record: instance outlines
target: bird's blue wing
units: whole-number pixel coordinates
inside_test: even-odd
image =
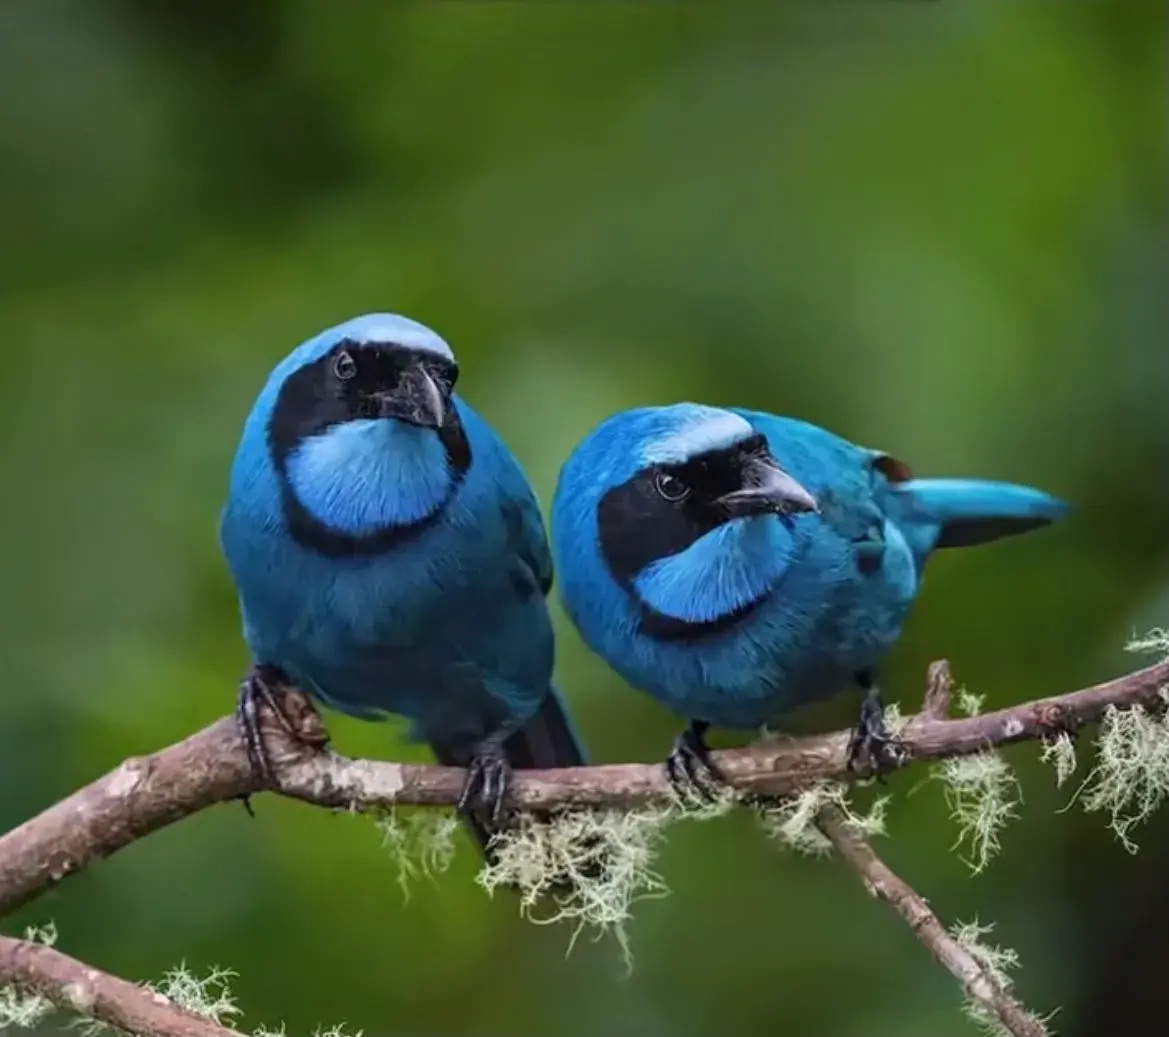
[[[490,473],[492,486],[490,494],[497,504],[504,524],[507,548],[514,571],[513,579],[522,594],[534,588],[542,598],[547,596],[553,584],[553,561],[539,503],[525,473],[514,455],[494,429],[473,409],[459,399],[459,413],[474,448],[477,473]]]
[[[501,506],[509,547],[515,563],[522,570],[516,574],[520,580],[530,582],[545,598],[551,589],[553,581],[553,562],[536,497],[524,482],[522,494],[516,486],[512,492],[504,497]]]
[[[475,429],[475,446],[486,454],[493,475],[509,553],[511,584],[521,602],[527,600],[531,609],[526,612],[529,627],[523,634],[524,639],[546,636],[551,644],[552,628],[544,600],[552,588],[554,576],[553,559],[538,499],[518,461],[496,433],[470,408],[464,408],[464,422]],[[560,692],[549,683],[541,692],[541,702],[535,714],[508,739],[505,749],[509,762],[516,768],[542,768],[580,766],[588,760],[585,749]],[[539,597],[538,607],[532,599]]]

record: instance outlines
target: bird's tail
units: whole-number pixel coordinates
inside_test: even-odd
[[[1034,488],[1002,482],[967,479],[912,479],[895,485],[895,493],[901,504],[898,523],[916,553],[923,554],[935,549],[970,546],[1025,532],[1051,524],[1070,511],[1066,502]]]
[[[560,692],[551,686],[538,711],[504,743],[504,755],[514,770],[548,769],[586,765],[587,758],[582,742],[572,722]],[[465,768],[470,763],[473,749],[464,743],[458,746],[435,742],[430,745],[441,765]],[[487,858],[492,859],[488,846],[494,832],[488,825],[475,817],[465,817],[464,822]]]

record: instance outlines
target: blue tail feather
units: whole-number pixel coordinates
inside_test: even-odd
[[[586,753],[560,692],[552,686],[536,714],[518,731],[507,740],[504,749],[509,762],[515,769],[543,769],[582,766],[587,763]]]
[[[934,534],[929,549],[970,546],[1029,531],[1052,523],[1065,516],[1071,508],[1066,502],[1035,488],[1003,482],[954,478],[948,479],[915,479],[896,485],[896,493],[909,505],[901,519],[904,525],[930,528]]]

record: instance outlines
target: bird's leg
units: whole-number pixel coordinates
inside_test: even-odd
[[[274,787],[275,779],[271,759],[264,741],[261,723],[261,711],[264,706],[273,714],[286,733],[293,739],[299,738],[296,729],[283,708],[281,698],[287,679],[278,668],[264,664],[256,664],[239,686],[235,716],[253,772],[265,787]],[[249,797],[245,795],[241,799],[249,814],[254,816]]]
[[[507,801],[511,777],[511,768],[504,750],[504,744],[511,731],[503,733],[495,733],[482,740],[475,748],[461,793],[456,805],[458,811],[462,814],[485,819],[492,829],[500,829],[507,813]]]
[[[718,797],[720,786],[726,783],[726,778],[710,758],[710,750],[705,740],[705,734],[710,726],[709,722],[694,720],[677,737],[665,765],[667,775],[676,792],[684,799],[692,797],[696,793],[700,798],[712,801]]]
[[[883,699],[875,675],[867,670],[857,675],[858,682],[864,690],[858,722],[849,740],[847,760],[849,768],[855,772],[863,772],[866,768],[879,776],[883,770],[896,766],[900,763],[900,755],[896,741],[885,725]]]

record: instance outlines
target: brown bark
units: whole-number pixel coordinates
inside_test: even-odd
[[[146,756],[135,757],[0,838],[0,916],[8,913],[65,879],[138,839],[209,806],[270,791],[323,807],[373,812],[399,805],[450,806],[458,799],[465,774],[459,769],[345,758],[328,749],[321,720],[304,696],[294,690],[284,695],[297,739],[269,714],[264,715],[265,742],[274,763],[275,787],[267,787],[253,772],[233,717],[222,718],[182,741]],[[971,754],[991,747],[1051,736],[1098,720],[1107,708],[1153,704],[1169,681],[1169,659],[1121,678],[1084,689],[967,718],[946,719],[952,685],[946,663],[932,665],[922,711],[908,720],[899,734],[904,763]],[[97,1018],[130,1032],[171,1037],[230,1037],[235,1032],[181,1010],[159,995],[95,969],[41,944],[0,936],[0,983],[42,994],[61,1007]],[[931,951],[961,981],[969,996],[988,1008],[1010,1032],[1021,1037],[1037,1037],[1045,1031],[941,925],[920,896],[893,873],[831,807],[819,816],[823,831],[876,895],[892,904]],[[627,808],[672,797],[662,765],[634,763],[515,773],[512,803],[519,810],[596,807]],[[846,755],[849,732],[845,731],[713,754],[719,767],[739,792],[780,796],[817,780],[850,778]]]
[[[237,1032],[180,1008],[158,993],[107,974],[43,944],[0,936],[0,977],[6,983],[15,984],[22,993],[41,994],[61,1010],[102,1021],[128,1033],[154,1035],[158,1037],[244,1037]]]

